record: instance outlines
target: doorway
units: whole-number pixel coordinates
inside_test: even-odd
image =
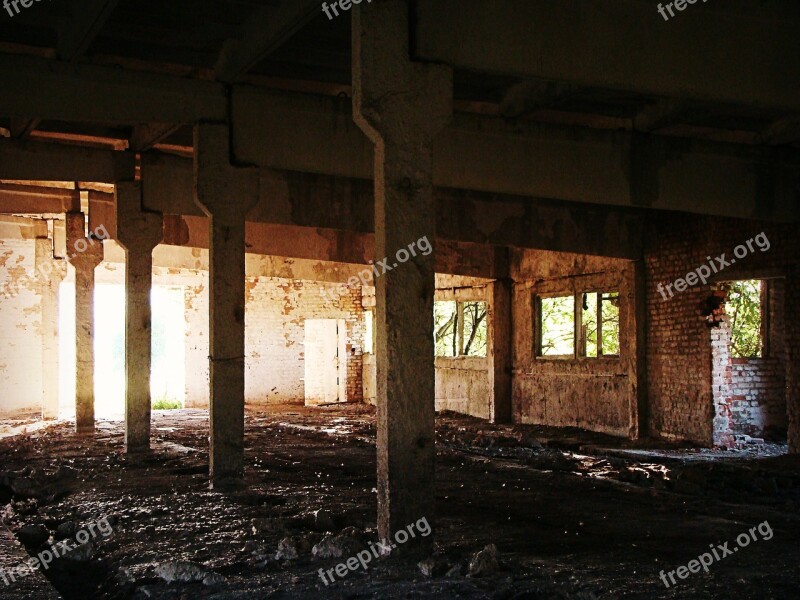
[[[344,319],[310,319],[305,321],[305,405],[310,406],[319,406],[327,404],[346,402],[346,344],[345,323]]]

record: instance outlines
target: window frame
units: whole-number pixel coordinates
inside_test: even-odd
[[[464,359],[473,360],[485,360],[489,354],[489,338],[490,334],[489,321],[490,314],[489,307],[489,302],[485,299],[466,300],[446,299],[434,300],[434,303],[456,303],[456,321],[454,334],[456,338],[456,346],[457,352],[455,356],[451,355],[443,356],[435,353],[435,359],[456,360],[460,360]],[[474,356],[465,354],[464,339],[464,304],[483,304],[485,307],[486,315],[483,321],[485,325],[487,338],[486,345],[483,356]],[[436,331],[433,332],[435,337]]]
[[[602,345],[602,297],[616,293],[619,301],[618,311],[621,326],[623,312],[622,297],[619,286],[590,286],[580,291],[566,292],[551,292],[533,293],[534,335],[534,360],[562,361],[566,360],[611,361],[619,361],[622,357],[622,346],[621,339],[618,340],[620,350],[618,354],[603,354]],[[572,296],[574,305],[573,320],[573,354],[555,355],[546,355],[542,353],[542,337],[544,332],[542,317],[542,300],[550,298],[562,298]],[[583,294],[596,294],[597,300],[596,312],[597,326],[597,340],[598,356],[586,356],[586,340],[582,333],[583,325]]]

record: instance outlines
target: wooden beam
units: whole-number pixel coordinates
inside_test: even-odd
[[[278,9],[267,6],[257,9],[252,17],[243,27],[240,38],[227,40],[218,58],[215,69],[217,79],[226,82],[234,82],[240,80],[251,69],[280,47],[298,31],[320,13],[320,2],[316,0],[290,0],[282,2]]]
[[[65,22],[59,31],[58,48],[58,55],[61,60],[72,62],[84,54],[92,42],[100,32],[120,0],[73,0],[71,4],[72,14],[71,18]]]
[[[130,141],[130,149],[136,152],[144,152],[152,149],[155,145],[160,143],[178,130],[183,124],[149,123],[134,126]]]
[[[40,119],[18,118],[12,118],[10,121],[10,130],[12,138],[21,139],[27,139],[36,128],[41,121]]]

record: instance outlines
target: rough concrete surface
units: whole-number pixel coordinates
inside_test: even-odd
[[[578,430],[523,426],[497,426],[448,412],[437,415],[437,513],[428,519],[436,532],[435,554],[420,566],[397,555],[375,561],[325,586],[317,570],[330,570],[376,538],[375,409],[353,405],[313,410],[294,406],[246,415],[246,487],[227,494],[208,490],[208,413],[195,410],[154,413],[152,455],[125,457],[123,423],[99,421],[95,438],[74,437],[70,423],[0,441],[0,503],[5,504],[4,518],[12,532],[41,522],[53,532],[67,520],[80,527],[108,516],[114,535],[93,547],[90,559],[76,564],[58,560],[46,574],[65,599],[104,598],[480,598],[605,599],[761,597],[782,600],[796,598],[800,493],[800,464],[779,445],[712,453],[661,443],[629,442]],[[767,520],[775,536],[754,543],[667,590],[658,573],[687,564],[713,544],[734,543],[736,536]],[[190,582],[167,582],[159,573],[194,573]],[[490,571],[485,576],[467,576],[471,564]],[[339,548],[343,558],[314,558],[332,549]],[[491,544],[496,547],[497,567],[493,566]]]

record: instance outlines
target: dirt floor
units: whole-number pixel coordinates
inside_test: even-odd
[[[124,455],[122,423],[101,421],[95,438],[75,438],[68,423],[0,440],[0,505],[5,525],[23,541],[32,556],[106,518],[114,532],[108,537],[98,534],[43,573],[66,600],[93,598],[132,599],[429,598],[555,599],[718,598],[797,599],[800,574],[800,457],[785,456],[785,447],[767,445],[726,452],[692,451],[664,444],[629,442],[586,432],[527,426],[494,427],[478,420],[451,414],[437,416],[437,490],[435,522],[437,555],[422,565],[393,556],[375,561],[325,586],[319,576],[376,541],[375,414],[366,406],[313,409],[294,407],[247,415],[247,489],[225,494],[208,489],[208,414],[201,411],[155,412],[153,454],[135,459]],[[713,548],[720,560],[666,587],[659,575],[686,565]],[[0,581],[0,596],[14,592]],[[190,581],[167,583],[173,577]]]

